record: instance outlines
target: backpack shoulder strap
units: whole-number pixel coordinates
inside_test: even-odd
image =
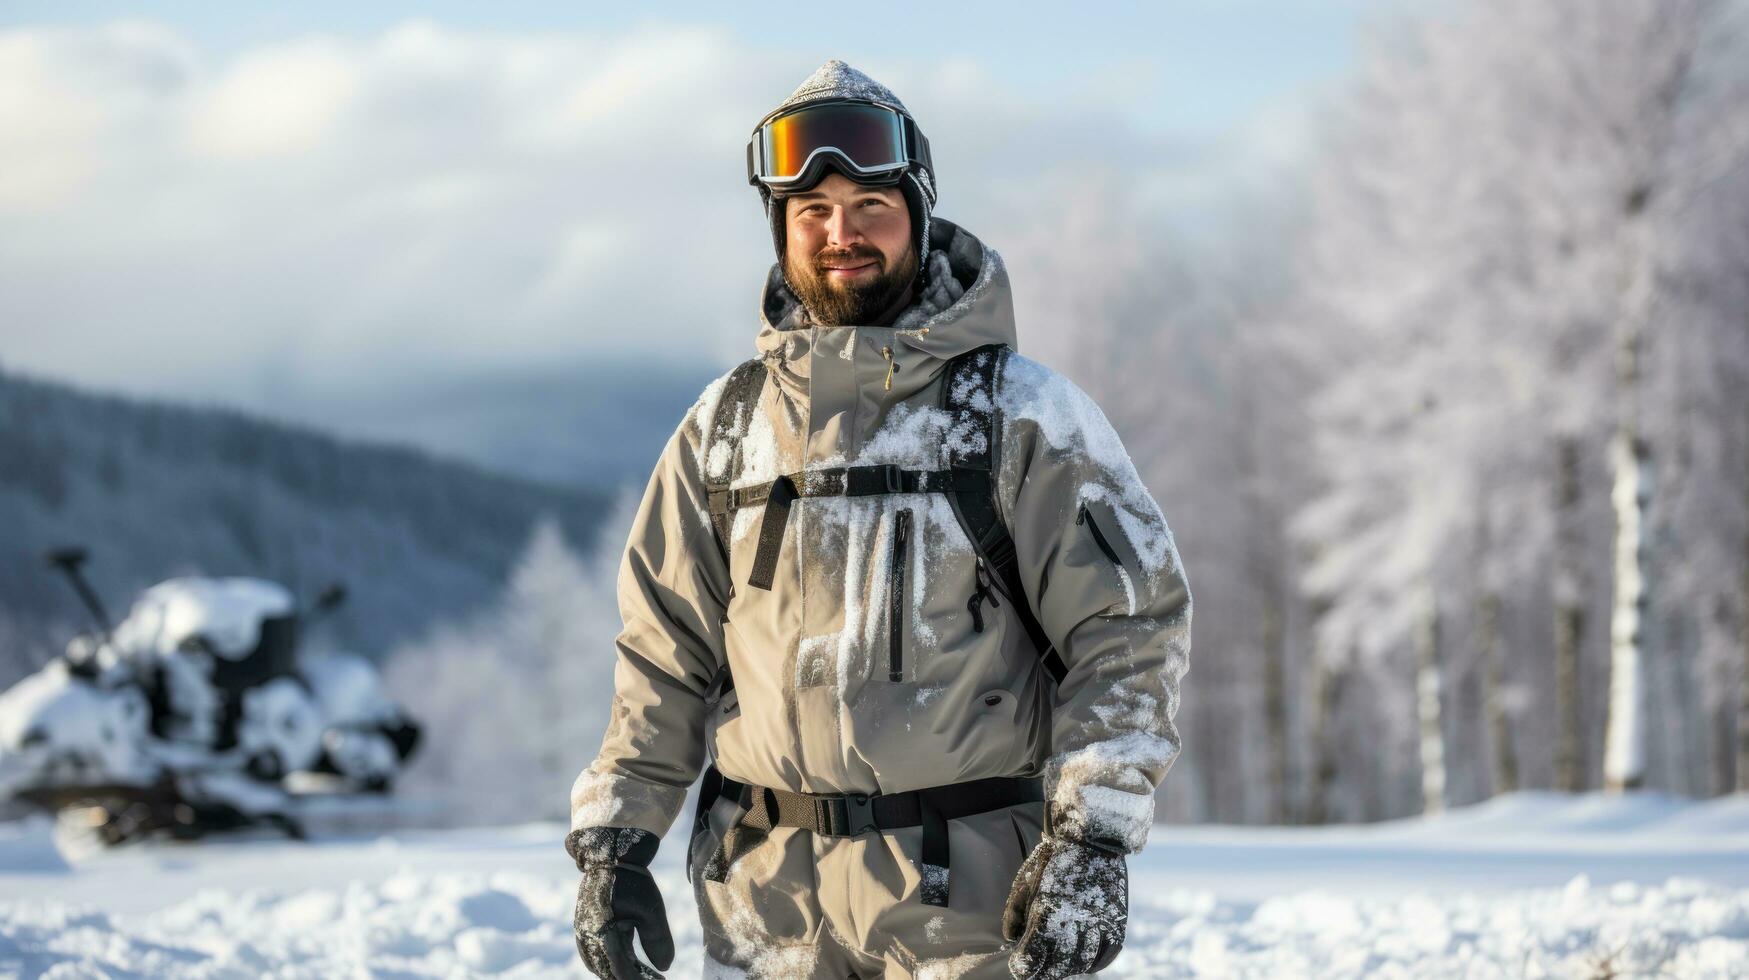
[[[765,383],[767,370],[764,360],[756,357],[743,362],[730,373],[719,397],[701,448],[704,453],[708,472],[710,459],[724,459],[720,474],[706,479],[706,490],[713,494],[727,491],[739,476],[742,468],[742,444]],[[727,567],[729,563],[733,514],[710,508],[713,530]]]
[[[952,422],[947,441],[956,490],[947,496],[955,514],[981,560],[994,571],[996,584],[1011,602],[1044,665],[1056,681],[1061,682],[1068,670],[1032,610],[1020,576],[1016,547],[1000,513],[997,497],[1002,425],[997,398],[1003,370],[1012,348],[1002,344],[989,344],[959,354],[949,362],[941,392],[941,406],[950,413]]]
[[[706,478],[707,495],[714,496],[728,491],[742,470],[742,443],[765,382],[767,371],[764,359],[756,357],[743,362],[731,371],[720,394],[700,447],[706,461],[707,475],[711,470],[709,460],[726,456],[720,474]],[[730,561],[733,513],[710,507],[713,532],[726,568],[732,568]],[[705,703],[713,706],[735,686],[726,657],[708,685],[704,695]],[[730,597],[734,595],[733,574],[729,578]],[[706,774],[716,772],[713,766]]]

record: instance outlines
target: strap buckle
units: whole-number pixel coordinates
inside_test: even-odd
[[[888,463],[881,466],[885,492],[898,493],[903,492],[903,470],[897,463]]]
[[[865,794],[851,794],[840,796],[819,797],[814,800],[816,819],[822,833],[831,836],[853,837],[878,831],[871,797]]]
[[[872,797],[864,794],[851,794],[841,798],[845,816],[846,836],[855,836],[875,832],[879,829],[875,819]]]

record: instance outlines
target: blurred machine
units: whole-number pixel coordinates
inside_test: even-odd
[[[84,551],[64,548],[47,556],[79,594],[98,627],[70,641],[64,654],[0,695],[0,799],[53,812],[91,830],[107,845],[162,834],[185,840],[239,828],[268,827],[301,839],[310,815],[344,812],[344,801],[384,797],[419,742],[420,727],[384,693],[376,668],[359,656],[305,648],[299,630],[342,604],[346,591],[332,585],[304,609],[282,585],[262,579],[186,577],[164,581],[140,593],[128,615],[114,626],[83,573]]]

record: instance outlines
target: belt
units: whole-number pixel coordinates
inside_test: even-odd
[[[778,826],[796,827],[827,837],[848,837],[906,827],[922,826],[923,903],[946,907],[948,898],[949,838],[946,821],[1013,805],[1044,801],[1041,777],[994,777],[888,794],[808,794],[746,784],[724,776],[713,765],[706,770],[693,831],[697,833],[711,805],[719,797],[734,799],[742,808],[742,816],[724,837],[720,850],[706,870],[706,879],[721,881],[736,856]]]

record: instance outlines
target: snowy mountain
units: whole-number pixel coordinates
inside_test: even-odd
[[[1659,794],[1620,796],[1517,793],[1441,815],[1350,828],[1155,827],[1149,847],[1131,862],[1131,916],[1125,950],[1105,976],[1145,978],[1620,976],[1740,977],[1749,974],[1749,800],[1739,796],[1699,803]],[[307,845],[264,840],[189,846],[158,844],[87,856],[57,845],[46,820],[0,826],[0,975],[323,976],[353,975],[579,977],[568,919],[578,877],[561,848],[562,823],[334,837]],[[688,827],[682,820],[663,844],[654,868],[680,950],[670,977],[703,976],[697,917],[680,862]]]
[[[80,543],[93,552],[89,574],[113,616],[121,616],[140,588],[179,573],[240,574],[279,580],[305,600],[336,579],[346,583],[352,598],[328,626],[336,642],[371,657],[419,635],[431,624],[494,599],[541,518],[550,517],[571,540],[588,541],[601,520],[604,499],[591,491],[560,488],[496,474],[410,449],[349,441],[228,411],[94,394],[0,371],[0,687],[11,683],[61,649],[71,632],[89,624],[67,585],[53,576],[40,558],[47,548]]]

